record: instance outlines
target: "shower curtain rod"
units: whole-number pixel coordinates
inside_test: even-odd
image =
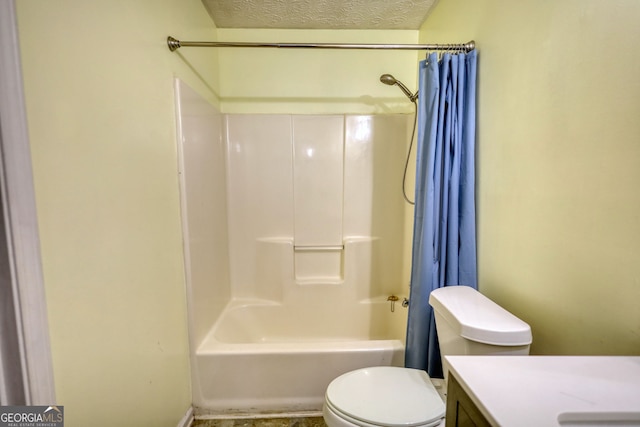
[[[469,52],[475,49],[475,42],[471,41],[467,43],[459,44],[355,44],[333,43],[273,43],[251,42],[215,42],[193,41],[181,41],[169,36],[167,40],[168,47],[172,52],[181,47],[239,47],[262,48],[309,48],[332,49],[372,49],[395,50],[455,50]]]

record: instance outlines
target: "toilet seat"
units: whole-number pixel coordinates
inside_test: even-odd
[[[409,427],[426,427],[439,425],[445,414],[445,406],[426,372],[415,369],[395,367],[370,367],[349,372],[333,380],[328,386],[325,397],[325,410],[329,410],[332,414],[352,424],[360,426]]]

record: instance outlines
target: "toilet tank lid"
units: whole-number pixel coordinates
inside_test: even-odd
[[[448,286],[431,291],[429,303],[437,313],[451,324],[463,338],[482,343],[494,345],[509,346],[519,346],[531,344],[532,340],[531,330],[529,325],[474,289],[468,286]]]

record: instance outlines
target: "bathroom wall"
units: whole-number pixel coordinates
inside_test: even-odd
[[[390,73],[413,89],[416,81],[418,51],[351,50],[220,48],[220,75],[222,103],[221,110],[226,113],[342,114],[347,113],[368,114],[398,112],[410,114],[413,110],[412,105],[398,89],[381,84],[379,78],[381,74]],[[417,43],[418,31],[405,30],[285,30],[219,29],[218,34],[221,41],[371,43]]]
[[[640,143],[640,58],[636,54],[640,37],[640,3],[633,0],[581,0],[508,2],[496,0],[476,1],[449,0],[440,2],[421,29],[421,42],[464,42],[475,38],[479,49],[478,128],[478,224],[479,285],[482,291],[532,325],[534,338],[532,352],[542,354],[640,354],[640,313],[636,308],[640,297],[640,200]]]
[[[193,50],[170,54],[164,41],[169,34],[188,39],[215,39],[216,31],[200,0],[117,0],[106,2],[16,0],[28,118],[57,399],[64,406],[68,426],[176,426],[191,404],[186,310],[179,195],[173,80],[177,75],[210,102],[218,105],[217,56],[215,50]]]

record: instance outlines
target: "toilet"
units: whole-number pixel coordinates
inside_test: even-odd
[[[332,381],[326,389],[323,416],[328,427],[429,427],[442,425],[445,412],[445,404],[426,372],[417,369],[385,366],[358,369],[344,374]],[[469,286],[448,286],[431,291],[429,302],[434,311],[445,380],[448,375],[448,366],[444,356],[453,355],[528,355],[532,337],[529,325]]]

